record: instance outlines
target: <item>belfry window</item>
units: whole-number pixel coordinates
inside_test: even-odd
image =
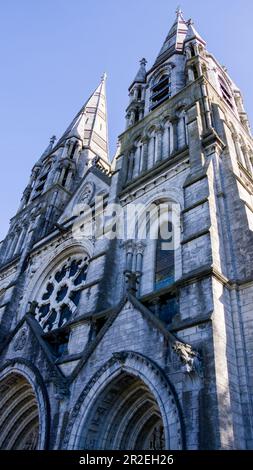
[[[167,233],[171,233],[171,238],[165,238],[162,233],[161,226],[158,235],[156,250],[155,271],[155,289],[161,289],[161,288],[171,284],[174,282],[174,275],[175,267],[174,254],[174,250],[172,244],[172,224],[169,220],[167,223]]]
[[[197,54],[195,54],[195,50],[193,44],[190,45],[191,57],[193,57]]]
[[[72,147],[69,157],[71,159],[73,159],[77,146],[77,142],[75,142],[72,146]]]
[[[224,79],[220,76],[219,77],[219,82],[223,98],[230,107],[231,108],[233,109],[233,101],[232,94],[227,84]]]
[[[62,183],[61,183],[63,187],[65,187],[68,175],[69,175],[69,167],[67,167],[64,172],[63,175],[62,179]]]
[[[88,265],[88,256],[80,257],[76,257],[70,258],[58,266],[46,280],[41,288],[38,300],[38,304],[35,317],[45,332],[48,332],[56,328],[62,327],[71,317],[78,305],[80,300],[82,288],[85,283]]]
[[[158,82],[151,89],[151,103],[150,107],[151,111],[153,109],[171,96],[171,79],[170,75],[163,75]]]
[[[140,109],[136,109],[134,113],[134,123],[137,123],[139,120],[140,115],[139,110]]]
[[[197,67],[194,65],[192,68],[193,73],[194,77],[194,80],[197,80],[199,76],[198,73]]]

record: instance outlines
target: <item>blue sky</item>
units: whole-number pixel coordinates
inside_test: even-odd
[[[6,234],[10,217],[16,212],[22,192],[28,181],[31,168],[46,147],[51,135],[56,134],[58,138],[98,83],[102,74],[105,70],[108,75],[107,83],[110,145],[112,155],[115,149],[118,134],[124,129],[124,116],[128,98],[127,90],[137,70],[139,61],[144,55],[151,66],[175,17],[178,0],[7,0],[0,0],[0,58],[1,62],[0,93],[1,170],[0,175],[0,240]],[[253,0],[182,0],[180,4],[186,18],[192,18],[197,29],[206,40],[208,48],[222,64],[226,65],[231,76],[242,90],[250,120],[253,125],[252,48],[252,28]]]

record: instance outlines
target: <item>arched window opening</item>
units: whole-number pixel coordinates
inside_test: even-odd
[[[155,289],[157,290],[174,283],[175,271],[175,259],[172,238],[172,224],[169,220],[159,227],[158,237],[157,242],[156,249],[155,272]],[[171,234],[171,238],[165,238],[165,234]]]
[[[134,123],[137,123],[139,120],[140,116],[139,109],[136,109],[134,113]]]
[[[77,142],[75,142],[72,146],[72,147],[69,157],[71,159],[73,159],[77,146]]]
[[[195,50],[193,44],[190,44],[191,57],[193,57],[197,54],[195,54]]]
[[[29,382],[21,374],[12,373],[0,382],[0,450],[34,450],[38,449],[39,441],[39,413],[37,400],[33,390]]]
[[[69,167],[67,167],[64,171],[62,179],[62,186],[65,187],[66,183],[69,173]]]
[[[33,199],[42,193],[45,187],[46,182],[51,168],[51,165],[49,164],[43,169],[39,177],[38,177],[34,186],[34,190],[32,198]]]
[[[170,75],[163,75],[159,80],[151,89],[151,103],[150,108],[151,110],[160,105],[160,104],[171,96],[171,79]]]
[[[219,82],[222,95],[223,98],[230,107],[232,110],[233,108],[233,99],[232,94],[227,84],[224,79],[220,76],[219,77]]]
[[[198,71],[196,66],[193,66],[192,68],[193,72],[194,80],[197,80],[199,76],[198,75]]]
[[[137,93],[137,99],[139,102],[142,98],[142,91],[141,87],[139,87]]]
[[[203,76],[207,78],[207,68],[205,64],[202,64],[202,72]]]

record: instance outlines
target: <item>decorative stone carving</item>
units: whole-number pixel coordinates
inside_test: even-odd
[[[15,337],[14,345],[13,347],[15,351],[18,351],[23,349],[26,343],[27,339],[27,334],[28,336],[27,329],[25,328],[23,328],[18,334],[16,338]]]
[[[201,367],[201,363],[200,356],[198,352],[193,350],[191,345],[177,341],[172,346],[173,349],[179,357],[183,365],[185,372],[190,373],[195,372],[199,374],[200,372]]]
[[[79,201],[77,202],[84,204],[89,204],[91,200],[94,193],[95,187],[94,183],[88,182],[84,187],[82,192],[79,198]]]
[[[75,311],[79,302],[82,288],[85,283],[88,264],[88,256],[86,255],[82,257],[78,256],[70,257],[57,266],[51,274],[44,282],[40,290],[38,298],[38,302],[34,301],[30,303],[30,309],[29,313],[33,314],[45,332],[51,331],[53,329],[61,327],[68,321]]]

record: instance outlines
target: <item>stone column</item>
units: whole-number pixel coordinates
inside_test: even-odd
[[[140,241],[139,240],[136,244],[136,268],[135,266],[136,273],[139,277],[142,273],[142,269],[143,257],[145,246],[144,242]]]
[[[246,167],[246,163],[244,159],[244,155],[243,155],[239,141],[239,136],[235,133],[233,133],[232,136],[234,141],[236,152],[237,158],[241,164],[245,167]]]
[[[252,171],[252,167],[250,159],[248,152],[247,146],[244,143],[241,147],[242,154],[243,154],[246,165],[247,170],[251,173]]]
[[[7,236],[9,237],[7,244],[4,256],[3,255],[3,259],[4,261],[8,260],[11,250],[11,247],[13,243],[14,235],[12,232],[11,234]]]
[[[246,113],[242,113],[244,114],[241,114],[240,118],[243,125],[249,133],[250,134],[251,134],[251,130],[248,118]]]
[[[198,72],[198,76],[199,78],[202,74],[202,67],[200,61],[198,60],[196,64],[197,74]]]
[[[132,148],[129,153],[128,158],[129,163],[128,168],[128,176],[127,180],[130,182],[133,176],[134,164],[134,156],[135,150],[136,149]]]
[[[139,147],[139,149],[138,154],[139,152],[138,159],[138,176],[141,173],[143,164],[143,147],[142,142]]]
[[[137,148],[136,146],[134,150],[133,151],[133,171],[132,176],[133,178],[137,177],[140,171],[141,149],[141,148],[139,145]]]
[[[156,133],[157,139],[157,152],[156,161],[158,161],[162,160],[162,156],[163,148],[162,142],[164,129],[161,125],[157,131],[157,135]]]
[[[188,78],[188,82],[193,82],[195,80],[194,75],[194,74],[193,70],[191,66],[188,66],[187,71]]]
[[[14,255],[18,254],[22,246],[26,232],[26,230],[24,226],[20,232],[19,231],[19,236],[17,242],[14,252]]]
[[[13,239],[13,241],[10,247],[10,250],[8,254],[8,258],[12,258],[14,256],[15,250],[18,240],[20,234],[20,230],[18,229],[16,229]]]
[[[191,57],[191,51],[189,46],[188,45],[185,49],[186,57],[186,59],[190,59]]]
[[[164,135],[165,133],[164,143],[163,154],[163,158],[168,158],[172,152],[172,145],[171,130],[171,125],[169,124],[167,128],[165,130]]]
[[[210,106],[207,91],[206,84],[202,82],[201,87],[203,99],[203,104],[204,108],[206,129],[208,130],[208,129],[212,128],[212,124]]]
[[[171,121],[173,128],[173,152],[176,152],[178,149],[178,124],[179,120],[178,117],[176,117],[171,120]]]
[[[18,212],[22,210],[27,204],[32,191],[32,186],[30,185],[28,185],[24,191],[23,194],[20,205],[18,211]]]
[[[133,109],[130,114],[130,116],[129,125],[132,126],[134,124],[135,120],[135,112]]]
[[[60,179],[62,169],[59,165],[56,169],[54,179],[54,181],[52,182],[57,183],[58,183]]]
[[[199,55],[199,51],[198,44],[196,43],[194,44],[193,45],[194,52],[196,56]]]
[[[130,125],[130,113],[127,113],[125,118],[126,120],[126,130]]]
[[[187,108],[186,109],[186,120],[188,132],[188,141],[190,161],[191,169],[195,172],[203,166],[204,159],[201,134],[202,136],[202,123],[199,103],[197,102]]]
[[[152,148],[153,146],[152,153],[153,151],[152,160],[152,166],[154,165],[157,159],[157,139],[156,134],[151,138],[152,140]]]
[[[134,248],[134,244],[133,240],[128,240],[125,242],[126,252],[126,265],[125,272],[132,272],[133,270],[133,258]]]
[[[143,147],[142,154],[142,166],[141,171],[146,171],[148,166],[148,147],[149,139],[146,135],[142,140]]]

